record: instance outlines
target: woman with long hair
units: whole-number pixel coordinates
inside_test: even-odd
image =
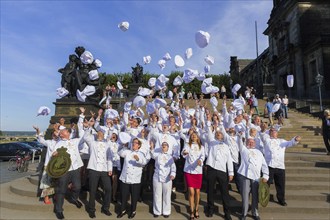
[[[201,145],[201,141],[196,132],[193,132],[190,136],[188,144],[186,143],[182,152],[182,156],[185,158],[184,173],[187,184],[189,195],[190,215],[190,219],[199,218],[199,208],[200,194],[200,190],[202,186],[203,168],[203,164],[205,157],[205,153],[204,146]]]

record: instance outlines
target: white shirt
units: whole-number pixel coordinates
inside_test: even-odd
[[[53,140],[55,139],[49,140],[45,140],[43,136],[41,135],[37,135],[37,141],[43,145],[47,147],[47,153],[46,151],[44,166],[47,166],[50,159],[51,158],[54,151],[54,148],[57,142],[57,141]]]
[[[90,157],[89,159],[87,168],[93,170],[103,172],[108,172],[113,170],[112,165],[113,167],[112,159],[113,161],[113,154],[111,150],[111,147],[109,143],[105,141],[98,141],[94,140],[94,136],[88,134],[83,136],[83,141],[85,141],[89,147]]]
[[[227,173],[227,165],[228,167],[228,175],[230,176],[234,176],[233,165],[233,163],[228,145],[221,141],[215,140],[214,140],[210,142],[208,146],[208,150],[206,164],[217,170]]]
[[[155,168],[153,178],[154,179],[160,182],[166,182],[170,181],[170,176],[176,177],[176,166],[174,162],[173,158],[170,154],[166,153],[156,153],[153,151],[151,151],[152,157],[154,160],[155,158]]]
[[[261,140],[263,141],[264,145],[264,153],[266,161],[269,167],[283,169],[285,169],[285,152],[286,148],[291,147],[299,143],[295,141],[295,138],[289,141],[282,139],[275,138],[271,138],[263,133],[259,133],[261,134]]]
[[[201,146],[200,150],[198,144],[194,143],[193,142],[191,146],[190,147],[188,143],[186,143],[183,150],[181,154],[182,154],[183,158],[185,158],[184,172],[192,174],[202,174],[203,172],[203,168],[202,170],[204,159],[205,161],[205,151],[204,146]],[[198,160],[202,161],[201,162],[201,166],[198,165]],[[185,155],[183,154],[184,150],[185,151],[189,154]]]
[[[240,139],[239,144],[240,151],[241,157],[241,161],[239,169],[238,168],[238,173],[244,176],[249,179],[258,181],[257,180],[260,178],[261,174],[261,170],[262,172],[262,177],[268,180],[269,178],[269,170],[266,162],[264,157],[260,151],[259,150],[254,148],[250,149],[243,145],[242,141]]]
[[[146,163],[146,160],[143,153],[138,151],[133,151],[124,147],[119,151],[119,155],[124,158],[125,158],[121,174],[119,179],[123,182],[129,184],[133,184],[140,183],[141,181],[142,171],[143,167]],[[138,155],[139,159],[138,161],[134,159],[133,155]]]

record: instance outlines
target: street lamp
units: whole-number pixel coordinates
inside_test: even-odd
[[[317,85],[318,83],[319,90],[320,106],[320,110],[323,111],[322,102],[321,91],[321,87],[323,80],[324,77],[318,73],[316,77],[315,78]]]

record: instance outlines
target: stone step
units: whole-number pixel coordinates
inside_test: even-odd
[[[286,170],[286,175],[295,174],[319,174],[330,175],[330,169],[325,168],[311,167],[287,167]]]
[[[300,147],[292,148],[287,149],[286,152],[297,153],[306,153],[317,152],[321,152],[326,153],[326,149],[325,148],[313,147],[309,145],[305,145],[304,147]]]

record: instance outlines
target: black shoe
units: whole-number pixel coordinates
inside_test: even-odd
[[[64,219],[64,217],[63,212],[55,212],[57,219]]]
[[[282,206],[287,206],[287,203],[285,202],[280,202],[278,203]]]
[[[124,211],[123,211],[117,215],[117,218],[121,218],[128,213],[127,212],[126,210]]]
[[[232,220],[231,216],[229,214],[225,214],[225,220]]]
[[[260,217],[258,216],[253,216],[253,219],[256,220],[260,220]]]
[[[158,218],[160,216],[155,214],[153,216],[154,218]]]
[[[88,213],[90,218],[95,218],[96,216],[95,217],[95,212],[93,211],[91,211]]]
[[[246,220],[246,216],[241,216],[240,220]]]
[[[101,210],[101,214],[102,213],[108,216],[111,216],[112,214],[109,210],[105,209],[102,208]]]
[[[169,218],[169,215],[163,215],[164,218]]]
[[[136,215],[136,211],[135,211],[131,213],[128,218],[131,219],[133,219],[135,216]]]
[[[82,207],[82,203],[81,202],[77,200],[73,200],[72,202],[76,207],[80,209]]]

